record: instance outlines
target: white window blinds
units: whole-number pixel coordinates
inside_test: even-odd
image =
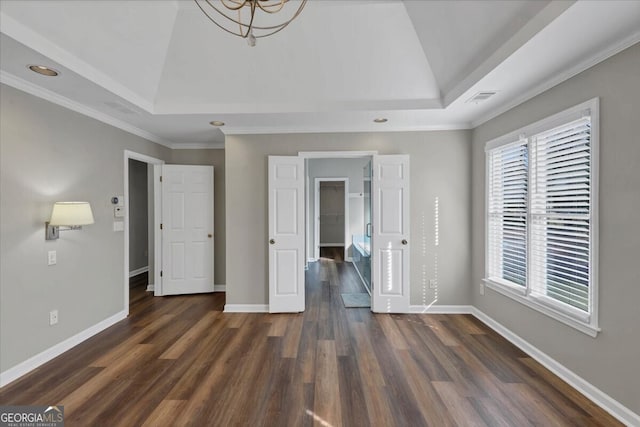
[[[488,142],[485,147],[487,166],[486,274],[484,283],[490,288],[592,336],[597,335],[598,329],[597,220],[598,215],[597,190],[599,101],[595,98]]]
[[[584,312],[589,312],[590,281],[591,271],[590,262],[591,240],[591,124],[590,117],[585,117],[533,136],[530,145],[532,178],[531,189],[530,228],[531,292],[536,295],[548,297],[576,308]]]
[[[528,176],[528,156],[526,139],[489,151],[489,172],[488,225],[489,277],[495,280],[504,281],[521,286],[526,286],[527,270],[527,218]]]

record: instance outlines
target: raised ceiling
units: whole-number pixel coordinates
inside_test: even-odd
[[[470,128],[581,71],[640,40],[640,1],[380,1],[310,0],[301,15],[283,31],[250,47],[242,39],[226,34],[210,23],[192,1],[142,0],[1,1],[0,5],[0,81],[173,148],[220,146],[226,133],[391,131]],[[59,77],[47,78],[28,71],[27,64],[44,64],[62,71]],[[481,103],[465,102],[479,91],[494,91],[498,94]],[[225,121],[226,127],[218,129],[209,126],[211,120]],[[372,122],[375,117],[389,118],[383,125]]]

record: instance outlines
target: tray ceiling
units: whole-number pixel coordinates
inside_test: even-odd
[[[210,23],[192,1],[142,0],[3,1],[0,5],[1,81],[168,146],[179,147],[214,146],[224,141],[224,134],[235,133],[389,131],[469,128],[640,40],[640,1],[351,1],[310,0],[302,14],[284,31],[259,41],[256,47],[249,47],[244,40],[226,34]],[[28,71],[26,64],[44,64],[62,71],[58,78],[46,78]],[[497,91],[496,95],[481,104],[464,102],[478,91]],[[227,125],[219,130],[207,124],[212,120],[223,120]],[[387,117],[387,124],[372,123],[374,117]]]

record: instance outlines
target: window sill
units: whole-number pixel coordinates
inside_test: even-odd
[[[543,303],[543,299],[527,296],[524,290],[514,286],[487,279],[482,279],[486,287],[525,305],[562,323],[590,336],[595,338],[600,330],[598,327],[586,322]]]

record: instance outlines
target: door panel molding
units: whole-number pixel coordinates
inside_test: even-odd
[[[162,265],[163,269],[162,284],[156,295],[166,295],[214,292],[214,243],[211,237],[214,233],[213,197],[214,171],[213,166],[174,165],[162,165],[162,172]]]
[[[304,194],[304,161],[301,157],[287,156],[268,156],[268,235],[266,243],[268,247],[269,267],[269,312],[303,312],[305,305],[305,286],[304,271],[305,257]]]
[[[410,309],[410,270],[409,266],[410,250],[409,155],[378,155],[373,157],[373,171],[372,188],[373,208],[372,217],[373,221],[372,250],[372,311],[387,313],[409,313]]]

